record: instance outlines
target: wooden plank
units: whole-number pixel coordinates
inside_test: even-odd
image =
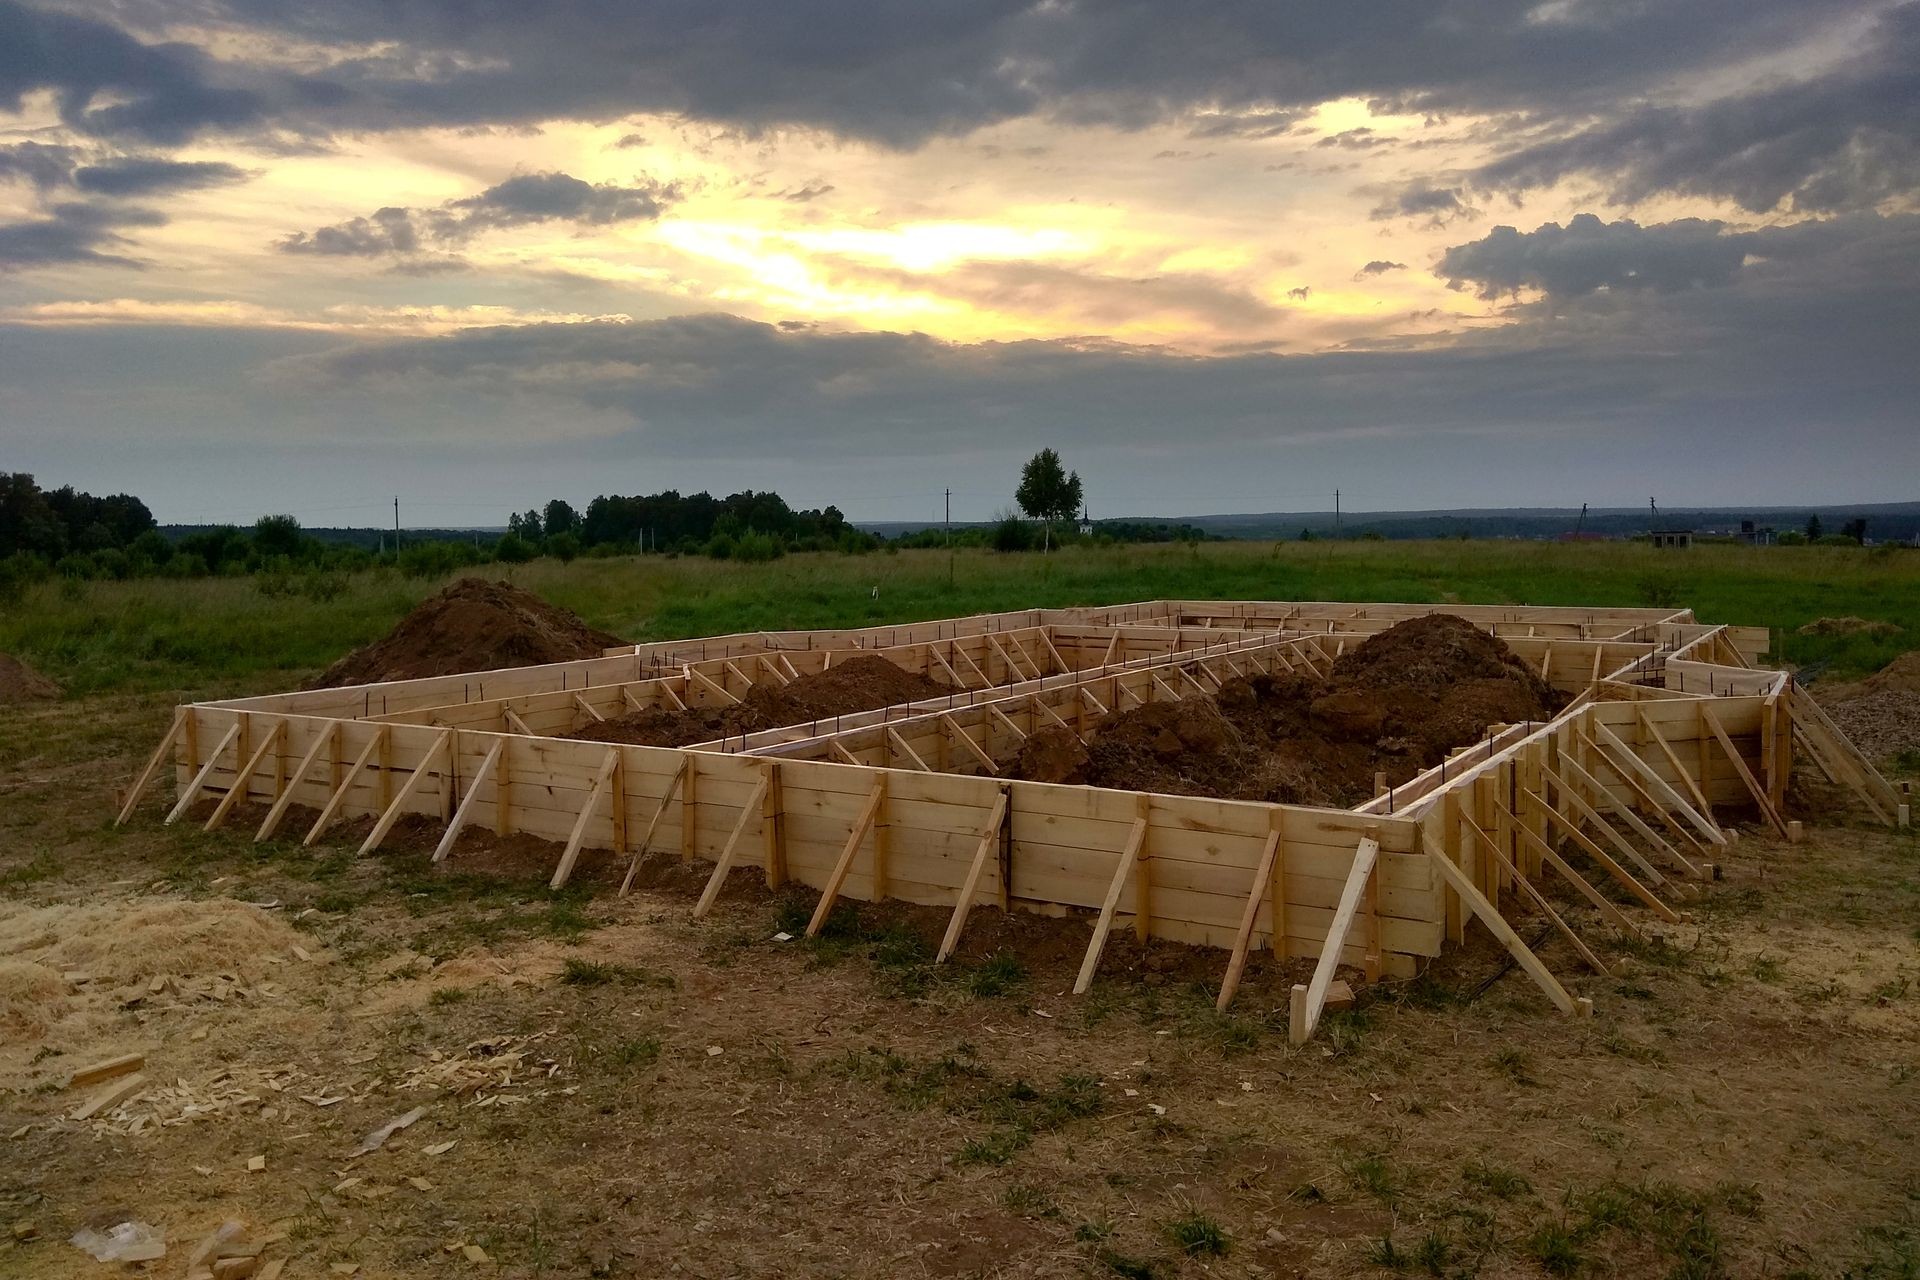
[[[392,725],[380,725],[349,768],[303,841],[303,847],[310,847],[315,843],[339,813],[360,774],[367,768],[373,757],[377,754],[392,731]]]
[[[1715,844],[1724,843],[1724,838],[1715,824],[1700,814],[1627,744],[1604,723],[1594,719],[1592,725],[1597,743],[1603,750],[1610,749],[1613,756],[1639,778],[1652,799],[1687,822],[1706,840]]]
[[[1703,879],[1703,873],[1671,842],[1657,832],[1634,811],[1633,804],[1636,800],[1657,815],[1697,852],[1704,853],[1706,849],[1692,838],[1691,832],[1664,810],[1648,792],[1599,745],[1576,729],[1576,738],[1587,748],[1590,760],[1594,757],[1606,765],[1630,796],[1624,800],[1598,779],[1598,775],[1584,770],[1570,759],[1563,763],[1581,780],[1593,786],[1622,820],[1662,853],[1687,876]]]
[[[638,869],[649,850],[651,840],[675,795],[683,786],[691,767],[692,755],[687,754],[674,774],[655,811],[639,843],[635,846],[632,858],[618,894],[623,897],[629,892]]]
[[[557,890],[563,887],[570,878],[583,844],[588,825],[602,799],[610,794],[612,779],[621,761],[621,751],[617,746],[608,750],[603,764],[581,808],[549,884],[550,889]]]
[[[710,909],[734,864],[745,830],[759,815],[766,788],[770,785],[767,775],[762,774],[747,803],[741,806],[740,813],[721,850],[714,870],[692,914],[697,918],[703,916]]]
[[[1354,858],[1310,982],[1303,987],[1296,985],[1290,1004],[1289,1035],[1291,1043],[1299,1045],[1310,1039],[1320,1019],[1333,976],[1364,892],[1371,878],[1380,850],[1377,840],[1363,838],[1356,847]]]
[[[430,860],[437,863],[445,860],[451,852],[457,837],[471,816],[482,785],[493,773],[500,760],[508,739],[501,737],[496,739],[479,767],[466,782],[466,793]]]
[[[722,699],[722,705],[737,704],[742,700],[693,666],[689,665],[683,671],[690,683],[695,683]]]
[[[958,740],[967,751],[983,768],[990,775],[997,775],[999,769],[992,757],[983,750],[972,736],[968,733],[949,715],[944,714],[939,717],[940,724]]]
[[[1733,765],[1737,775],[1755,801],[1760,811],[1783,839],[1787,834],[1784,820],[1771,804],[1764,790],[1756,780],[1729,736],[1722,722],[1712,707],[1703,702],[1700,713],[1709,729]]]
[[[978,887],[989,857],[996,849],[1008,807],[1008,793],[1003,789],[998,796],[987,820],[957,898],[953,913],[936,957],[936,964],[945,962],[955,950],[978,892]]]
[[[404,811],[406,804],[415,792],[419,790],[430,773],[430,767],[436,759],[441,760],[443,770],[450,766],[453,730],[444,730],[433,746],[409,775],[407,780],[391,801],[357,852],[356,856],[365,856],[378,848]]]
[[[1445,857],[1444,852],[1428,835],[1426,845],[1437,871],[1461,896],[1464,902],[1502,943],[1520,966],[1548,996],[1561,1013],[1572,1014],[1583,1008],[1590,1009],[1590,1005],[1578,1005],[1559,982],[1479,890]]]
[[[886,732],[887,740],[921,772],[933,772],[924,760],[893,727],[887,727]]]
[[[1569,943],[1592,971],[1603,976],[1610,976],[1610,971],[1584,943],[1514,862],[1508,859],[1498,844],[1474,823],[1469,821],[1465,824],[1470,835],[1474,835],[1507,872],[1511,879],[1534,903]],[[1531,835],[1505,807],[1496,801],[1496,808],[1507,815],[1514,825],[1509,829],[1517,829],[1526,835]]]
[[[761,804],[763,846],[763,864],[766,884],[769,890],[778,889],[787,879],[787,867],[783,834],[783,793],[780,762],[768,759],[765,764],[766,785]]]
[[[1637,717],[1637,722],[1645,734],[1652,739],[1671,768],[1678,776],[1692,798],[1695,813],[1703,819],[1712,832],[1715,842],[1723,846],[1727,843],[1725,832],[1714,819],[1711,805],[1700,783],[1682,763],[1668,740],[1652,720],[1642,712]]]
[[[253,776],[258,770],[269,751],[275,748],[283,741],[286,730],[286,721],[282,717],[273,727],[238,772],[236,777],[203,826],[203,831],[210,832],[220,826],[236,804],[248,794]]]
[[[1567,863],[1548,841],[1532,830],[1522,827],[1521,833],[1526,842],[1532,846],[1539,857],[1600,911],[1603,917],[1619,931],[1634,938],[1642,938],[1641,931],[1630,922],[1617,906]],[[1523,788],[1521,795],[1532,796],[1531,792]]]
[[[1146,837],[1148,820],[1143,816],[1136,820],[1121,851],[1098,916],[1091,939],[1073,989],[1075,995],[1084,994],[1089,987],[1111,928],[1115,911],[1122,892],[1134,872],[1136,859]]]
[[[342,731],[341,722],[334,722],[323,731],[315,735],[309,750],[296,766],[286,787],[282,789],[257,830],[254,839],[255,844],[268,839],[277,829],[294,799],[298,788],[324,751],[336,755]]]
[[[1679,915],[1582,832],[1578,825],[1541,797],[1529,792],[1529,797],[1539,804],[1546,815],[1561,826],[1566,835],[1628,891],[1668,922],[1679,923]],[[1553,776],[1550,771],[1542,770],[1550,780]]]
[[[114,821],[115,827],[124,824],[131,815],[142,796],[160,772],[164,764],[172,761],[175,746],[182,735],[189,715],[189,709],[183,706],[176,709],[168,730],[131,786]]]
[[[1665,884],[1666,877],[1562,777],[1551,768],[1543,767],[1543,776],[1554,785],[1580,816],[1590,822],[1618,850],[1656,885]],[[1570,753],[1563,753],[1560,759],[1561,767],[1593,788],[1597,797],[1604,797],[1610,801],[1616,812],[1620,810],[1619,804],[1582,769]]]
[[[163,821],[163,825],[173,825],[199,797],[208,778],[214,771],[220,757],[229,745],[237,742],[241,731],[241,721],[237,716],[234,723],[216,745],[207,760],[181,795],[176,804]]]
[[[1231,956],[1216,1003],[1216,1011],[1224,1012],[1235,994],[1247,960],[1249,947],[1263,897],[1273,895],[1273,912],[1284,911],[1284,896],[1273,894],[1273,874],[1282,839],[1281,831],[1276,824],[1264,846],[1260,861],[1256,868]],[[1284,924],[1276,919],[1272,932],[1277,936],[1284,936]]]
[[[886,773],[877,773],[870,794],[845,843],[824,887],[819,901],[806,929],[806,936],[815,937],[826,921],[846,879],[859,848],[878,820],[886,797]]]

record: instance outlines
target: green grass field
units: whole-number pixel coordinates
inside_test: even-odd
[[[1677,554],[1629,544],[1451,541],[1230,543],[1067,549],[1047,556],[967,551],[953,557],[931,550],[862,556],[798,555],[763,564],[649,557],[536,563],[489,569],[579,613],[591,623],[637,641],[748,630],[866,625],[1007,609],[1121,602],[1166,597],[1692,607],[1702,620],[1772,627],[1787,661],[1827,664],[1830,676],[1861,676],[1920,643],[1920,555],[1890,549],[1697,547]],[[263,594],[252,578],[46,584],[0,614],[0,650],[22,657],[75,693],[228,690],[286,685],[388,630],[410,607],[445,583],[378,571],[355,577],[343,593],[328,601]],[[1885,620],[1903,629],[1892,636],[1799,636],[1795,629],[1815,618],[1846,615]]]

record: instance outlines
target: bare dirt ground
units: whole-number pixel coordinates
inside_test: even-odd
[[[164,1233],[169,1254],[146,1273],[179,1276],[195,1243],[230,1218],[287,1265],[286,1274],[586,1276],[1914,1276],[1920,1252],[1920,849],[1912,835],[1828,824],[1790,848],[1748,827],[1720,882],[1658,946],[1610,944],[1590,914],[1568,911],[1616,972],[1585,976],[1557,939],[1542,954],[1598,1006],[1594,1020],[1560,1019],[1482,934],[1419,981],[1373,989],[1300,1051],[1285,1043],[1286,988],[1300,970],[1256,960],[1229,1017],[1211,1011],[1223,954],[1114,944],[1089,997],[1067,996],[1088,924],[976,911],[960,964],[929,964],[939,913],[845,908],[824,940],[795,941],[811,895],[772,896],[742,873],[707,920],[689,918],[700,871],[656,863],[626,900],[603,863],[558,896],[541,887],[554,851],[533,841],[478,846],[433,869],[424,826],[357,861],[353,827],[306,851],[293,836],[254,846],[245,811],[216,834],[160,825],[154,800],[122,831],[109,828],[111,796],[166,725],[161,700],[113,698],[13,708],[0,727],[0,1229],[0,1276],[97,1276],[112,1271],[65,1241],[80,1224],[133,1215]],[[131,1049],[147,1053],[148,1095],[89,1123],[66,1119],[93,1090],[60,1088],[75,1067]],[[374,1152],[350,1155],[369,1131],[418,1107],[425,1113]],[[1831,820],[1836,797],[1799,797]]]

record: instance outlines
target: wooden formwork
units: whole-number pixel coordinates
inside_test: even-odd
[[[360,851],[371,852],[405,814],[443,823],[436,861],[455,855],[464,828],[533,836],[557,845],[551,883],[562,886],[589,849],[629,862],[660,856],[713,864],[701,914],[735,868],[757,867],[770,888],[792,880],[821,892],[816,928],[836,899],[894,899],[952,911],[941,960],[952,952],[973,906],[1096,914],[1078,990],[1091,981],[1110,930],[1227,950],[1224,1009],[1252,949],[1317,960],[1313,980],[1294,990],[1293,1036],[1312,1034],[1339,964],[1359,966],[1368,978],[1409,976],[1479,920],[1563,1011],[1588,1010],[1521,940],[1507,916],[1516,908],[1545,916],[1593,971],[1605,968],[1541,890],[1557,878],[1625,933],[1647,917],[1671,919],[1677,886],[1709,877],[1729,838],[1717,812],[1747,805],[1785,833],[1780,808],[1796,745],[1890,822],[1899,798],[1784,674],[1758,668],[1766,631],[1698,624],[1687,611],[1163,600],[1102,608],[1036,610],[842,631],[768,632],[630,646],[584,661],[183,706],[119,813],[124,822],[152,782],[172,765],[172,823],[210,799],[209,829],[227,821],[242,800],[266,806],[256,839],[286,831],[311,843],[344,818],[374,818]],[[1082,733],[1100,715],[1149,702],[1212,694],[1226,679],[1261,671],[1322,675],[1346,649],[1396,622],[1437,611],[1486,629],[1574,702],[1550,722],[1498,727],[1445,763],[1352,811],[1002,780],[994,763],[1047,724]],[[635,709],[725,705],[758,683],[782,684],[866,653],[952,685],[943,697],[681,749],[557,737]]]

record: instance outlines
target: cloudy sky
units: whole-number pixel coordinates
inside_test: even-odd
[[[552,495],[762,487],[867,520],[936,516],[950,486],[957,518],[984,518],[1007,503],[1020,460],[1049,443],[1083,474],[1096,516],[1326,508],[1337,486],[1348,508],[1896,501],[1920,497],[1920,5],[1816,0],[1375,0],[1362,4],[1147,0],[0,0],[0,468],[146,497],[162,520],[240,519],[289,510],[311,524],[378,523],[397,492],[407,524],[489,523]]]

